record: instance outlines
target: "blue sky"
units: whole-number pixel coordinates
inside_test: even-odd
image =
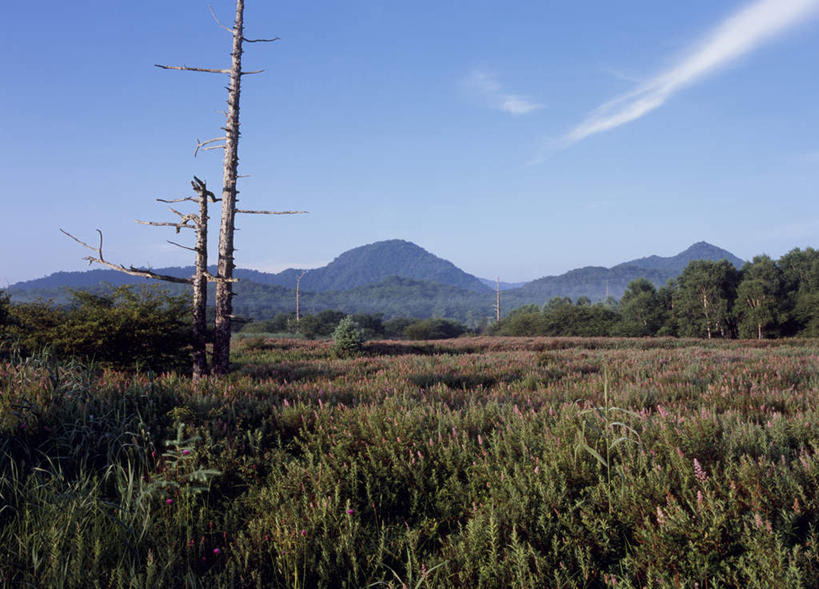
[[[476,275],[518,282],[587,265],[611,265],[648,254],[671,255],[702,239],[747,258],[764,252],[776,258],[793,248],[819,246],[819,0],[558,2],[437,1],[246,2],[247,36],[280,36],[277,44],[247,46],[245,67],[266,72],[245,78],[242,97],[241,207],[259,209],[307,209],[309,216],[239,218],[237,264],[269,271],[323,265],[351,247],[389,238],[408,239]],[[231,37],[214,23],[205,0],[67,3],[50,1],[5,5],[0,26],[0,61],[6,78],[0,93],[2,197],[0,286],[58,271],[87,268],[83,249],[58,232],[61,227],[92,243],[99,227],[105,232],[105,257],[114,262],[156,267],[191,264],[190,253],[165,243],[192,237],[134,223],[134,219],[171,220],[171,214],[153,199],[186,196],[193,173],[220,189],[221,150],[192,156],[196,140],[219,136],[226,96],[221,75],[160,71],[153,63],[226,67]],[[214,11],[226,23],[233,19],[231,1],[212,0]]]

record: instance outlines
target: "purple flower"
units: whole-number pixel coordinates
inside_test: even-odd
[[[167,499],[166,500],[166,504],[171,505],[173,503],[173,499],[169,498]]]
[[[190,454],[190,450],[186,449],[185,448],[182,452],[183,455],[188,455]]]
[[[221,551],[218,547],[213,549],[213,553],[214,555],[218,555],[222,552]]]
[[[352,515],[354,514],[354,510],[352,509],[347,509],[346,511],[347,515]]]
[[[301,532],[302,537],[305,537],[307,535],[307,531],[304,529],[302,529]]]

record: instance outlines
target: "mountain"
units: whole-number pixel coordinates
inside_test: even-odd
[[[463,271],[450,262],[434,255],[413,243],[398,239],[377,242],[352,249],[341,254],[326,266],[306,271],[300,283],[300,290],[307,292],[341,291],[378,283],[392,276],[422,281],[433,282],[475,292],[485,292],[489,289],[477,278]],[[297,278],[303,271],[295,269],[288,269],[280,273],[263,276],[256,272],[247,275],[250,280],[271,285],[275,284],[295,289]]]
[[[501,281],[500,284],[500,289],[501,291],[522,287],[527,282],[510,283]],[[484,278],[478,278],[484,285],[493,290],[497,290],[498,285],[497,280],[493,280]]]
[[[678,276],[691,261],[698,260],[706,260],[717,261],[726,259],[739,269],[744,265],[745,261],[739,258],[728,251],[703,241],[692,245],[682,252],[674,256],[668,257],[662,257],[654,255],[629,261],[614,267],[612,269],[627,266],[636,266],[648,269],[657,270],[669,275]]]
[[[677,277],[692,260],[705,260],[718,261],[726,258],[739,269],[745,262],[728,251],[705,242],[698,242],[672,257],[651,256],[628,261],[609,268],[591,266],[573,270],[558,276],[548,276],[530,282],[517,289],[512,289],[504,293],[507,301],[518,302],[522,305],[539,298],[540,304],[556,296],[575,299],[584,295],[594,301],[604,300],[608,295],[618,299],[623,295],[630,281],[639,278],[646,278],[657,287],[664,286],[669,280]]]
[[[362,246],[343,253],[326,266],[308,271],[301,280],[301,310],[307,314],[333,308],[349,312],[383,313],[387,317],[446,317],[474,324],[494,313],[496,282],[482,280],[464,272],[452,264],[407,241],[389,240]],[[700,241],[673,257],[650,256],[622,263],[610,268],[591,266],[575,269],[558,276],[548,276],[520,285],[502,284],[501,307],[504,313],[525,304],[541,305],[556,296],[575,298],[583,296],[597,302],[608,296],[621,297],[629,282],[637,278],[646,278],[658,287],[677,277],[690,261],[701,259],[717,260],[728,259],[739,268],[744,262],[726,250]],[[247,269],[237,269],[235,275],[241,280],[236,284],[235,313],[257,319],[270,318],[278,313],[294,311],[295,306],[295,283],[302,270],[290,269],[274,274]],[[46,277],[12,285],[7,291],[16,303],[40,298],[63,304],[71,299],[65,287],[101,291],[105,284],[157,284],[156,281],[133,277],[111,270],[93,270],[84,272],[58,272]],[[192,276],[193,267],[155,268],[158,273],[180,276]],[[162,287],[176,293],[186,292],[185,285],[161,283]]]

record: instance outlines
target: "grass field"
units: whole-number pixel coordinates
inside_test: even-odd
[[[127,374],[38,358],[0,363],[0,583],[9,587],[798,587],[819,587],[819,341],[725,342],[661,339],[466,338],[435,343],[369,342],[360,357],[335,358],[328,343],[255,337],[241,340],[234,358],[237,370],[228,378],[203,382],[197,389],[178,375]]]

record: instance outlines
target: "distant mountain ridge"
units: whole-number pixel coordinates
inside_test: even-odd
[[[659,271],[668,274],[679,275],[690,262],[696,260],[708,260],[717,261],[726,259],[739,269],[744,265],[745,261],[728,251],[703,241],[700,241],[692,245],[682,252],[670,257],[662,257],[655,255],[628,261],[611,268],[614,269],[627,266],[632,266]]]
[[[343,253],[326,266],[306,271],[300,283],[303,312],[309,313],[329,309],[339,309],[348,312],[383,312],[385,316],[444,317],[475,323],[493,314],[496,282],[478,278],[408,241],[388,240],[358,247]],[[637,278],[646,278],[659,287],[678,276],[690,261],[701,259],[714,260],[727,259],[739,268],[744,262],[729,252],[705,242],[698,242],[678,254],[668,257],[650,256],[625,262],[609,268],[594,266],[578,268],[557,276],[547,276],[522,284],[502,284],[501,306],[504,313],[525,304],[543,304],[553,297],[587,297],[593,301],[621,297],[629,282]],[[236,269],[235,276],[241,280],[236,287],[235,312],[258,319],[293,310],[296,280],[303,270],[289,269],[275,274],[247,269]],[[124,284],[148,284],[156,282],[109,270],[96,269],[83,272],[57,272],[46,277],[12,285],[7,289],[13,300],[53,299],[57,304],[70,300],[66,288],[100,290],[103,283],[118,286]],[[192,275],[193,267],[155,268],[160,273],[183,277]],[[174,292],[183,292],[186,286],[161,284]]]
[[[300,288],[309,292],[341,291],[378,283],[390,276],[438,283],[475,292],[485,292],[488,288],[477,278],[465,272],[450,262],[434,255],[412,242],[397,239],[377,242],[348,250],[323,267],[307,270],[300,283]],[[254,280],[264,284],[274,284],[295,289],[297,277],[304,271],[299,269],[288,269],[276,274],[259,276]]]
[[[701,240],[681,252],[671,257],[663,257],[654,255],[621,263],[610,268],[590,266],[572,270],[558,276],[547,276],[527,283],[518,289],[507,290],[506,297],[516,301],[526,301],[538,298],[544,301],[554,297],[568,297],[575,299],[584,295],[593,301],[602,300],[609,296],[619,299],[623,295],[630,281],[639,278],[646,278],[657,287],[664,286],[669,280],[677,277],[691,261],[698,260],[718,261],[726,259],[739,269],[745,262],[730,252]]]

